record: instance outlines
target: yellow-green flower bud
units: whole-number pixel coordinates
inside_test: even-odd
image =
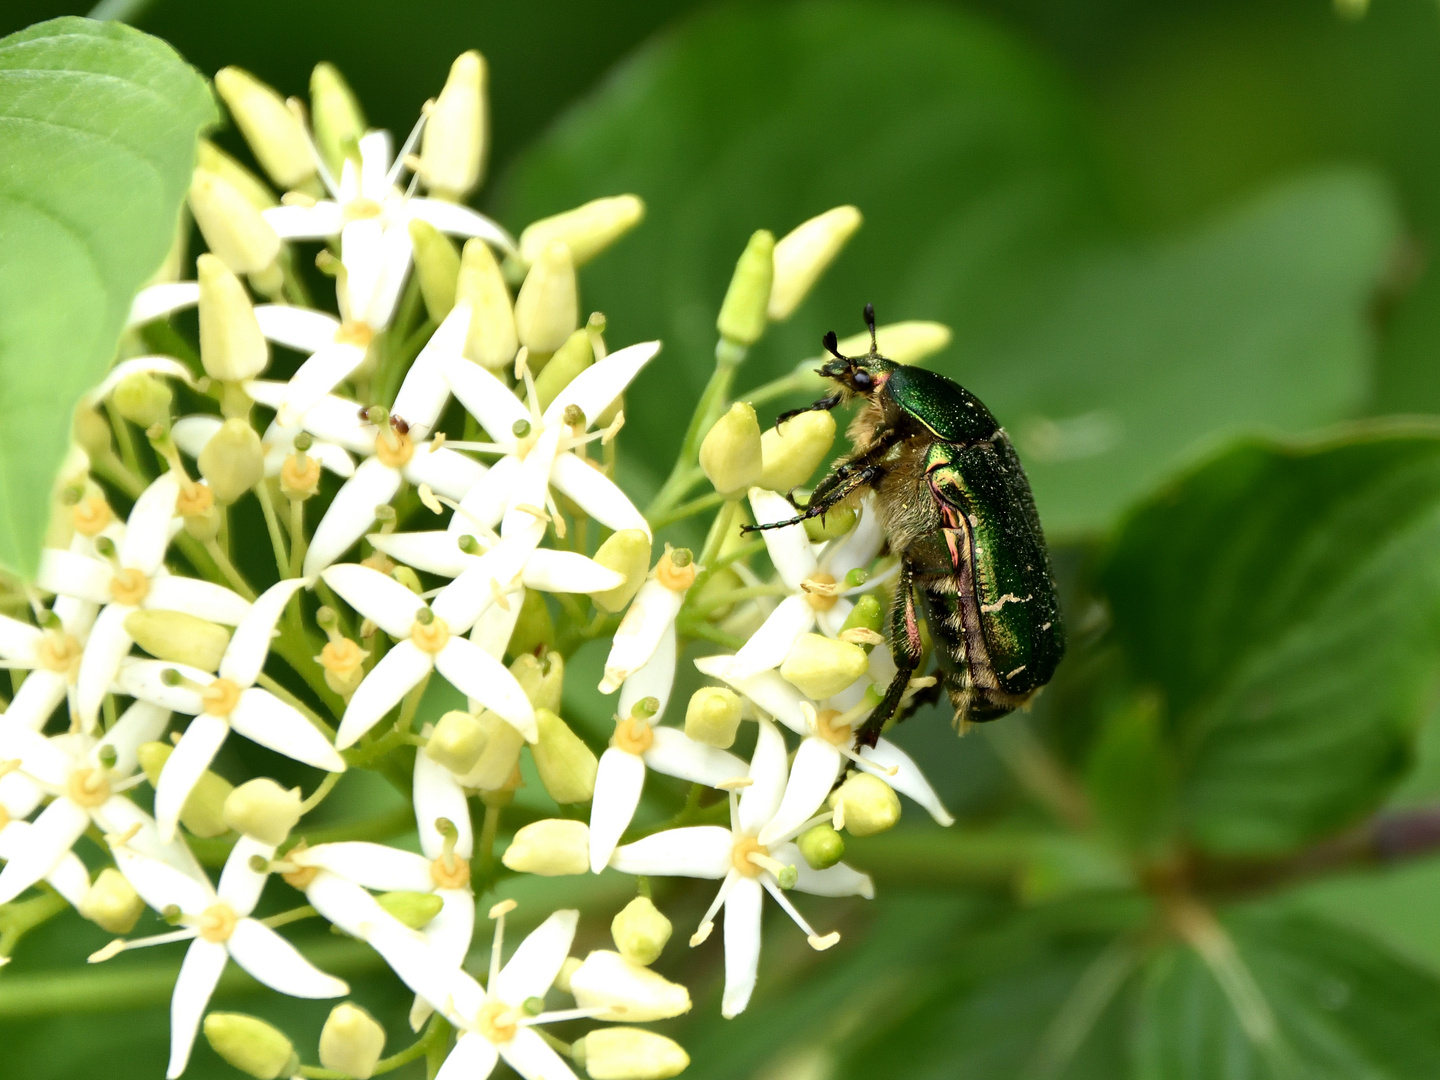
[[[628,194],[596,199],[571,210],[533,222],[523,231],[519,240],[520,259],[528,265],[535,262],[547,245],[553,241],[563,242],[569,250],[576,267],[583,265],[617,240],[641,221],[645,212],[645,205],[638,196]]]
[[[199,314],[201,359],[206,372],[211,378],[226,382],[240,381],[256,377],[269,365],[269,348],[247,293],[237,277],[221,258],[205,252],[197,257],[197,277],[200,289]]]
[[[222,505],[228,505],[236,501],[264,478],[264,450],[258,435],[247,421],[239,419],[231,419],[224,422],[203,448],[197,461],[198,468],[208,483],[217,502]]]
[[[648,577],[651,552],[651,540],[642,530],[626,529],[614,533],[603,542],[594,556],[596,563],[626,576],[624,583],[608,591],[592,594],[592,600],[599,609],[611,613],[618,612],[626,607]]]
[[[454,201],[461,200],[478,185],[485,163],[488,129],[486,84],[488,67],[479,51],[471,50],[461,54],[453,63],[446,82],[427,118],[417,171],[432,195]]]
[[[687,1068],[690,1060],[681,1045],[666,1037],[643,1029],[627,1027],[595,1028],[573,1044],[572,1054],[576,1064],[582,1066],[591,1080],[666,1080],[679,1074]]]
[[[243,783],[230,793],[223,804],[222,812],[225,823],[231,828],[262,843],[277,846],[283,843],[302,815],[302,800],[299,788],[286,789],[272,779],[261,777]]]
[[[699,689],[691,697],[686,710],[685,733],[691,739],[704,744],[724,749],[733,746],[742,716],[742,702],[738,695],[728,688],[711,686]]]
[[[762,473],[762,438],[754,408],[746,402],[735,402],[728,411],[717,420],[703,439],[699,452],[699,463],[706,476],[718,492],[728,496],[743,492],[760,481]]]
[[[841,506],[830,509],[822,517],[813,517],[805,520],[804,525],[807,536],[811,542],[818,543],[837,538],[846,534],[853,528],[858,516],[857,512],[853,507]]]
[[[536,390],[541,410],[546,409],[572,380],[593,363],[593,352],[589,335],[584,328],[575,331],[548,361],[535,380]],[[587,423],[593,422],[595,418],[586,417]]]
[[[399,890],[379,894],[376,898],[381,907],[388,913],[410,929],[418,930],[424,928],[439,914],[443,907],[443,899],[433,893]]]
[[[187,197],[191,212],[211,252],[234,272],[255,275],[255,284],[270,293],[279,286],[275,279],[279,272],[276,260],[281,248],[281,239],[274,229],[239,189],[219,174],[196,169]]]
[[[220,508],[212,502],[210,506],[202,510],[184,516],[184,532],[205,544],[218,536],[221,522]]]
[[[829,806],[839,808],[843,827],[855,837],[873,836],[892,827],[900,820],[901,807],[898,797],[892,788],[882,780],[868,773],[856,772],[847,778],[829,797]]]
[[[828,411],[815,410],[804,412],[763,433],[761,441],[762,469],[759,486],[775,492],[785,493],[803,484],[810,478],[829,452],[834,440],[837,425]]]
[[[585,822],[565,819],[546,819],[523,826],[516,834],[502,857],[503,864],[510,870],[542,876],[558,876],[582,874],[589,872],[589,831]]]
[[[562,241],[551,241],[542,248],[520,288],[515,304],[515,321],[519,342],[534,353],[549,354],[559,349],[579,325],[578,288],[571,251]]]
[[[227,106],[255,156],[275,184],[282,189],[293,189],[305,184],[316,176],[315,164],[302,124],[279,93],[244,70],[232,66],[221,69],[214,77],[215,88]]]
[[[82,400],[76,407],[72,419],[72,431],[77,445],[90,457],[102,457],[111,449],[112,433],[108,422],[94,406]]]
[[[460,254],[451,240],[428,222],[417,217],[410,220],[409,231],[414,251],[414,261],[422,297],[431,320],[439,324],[454,307],[461,262]]]
[[[506,650],[513,655],[530,654],[542,647],[553,645],[555,638],[555,627],[548,607],[542,593],[532,589],[525,588],[520,613]]]
[[[801,224],[777,242],[774,247],[774,279],[769,298],[768,315],[771,320],[780,321],[787,319],[803,300],[817,281],[862,222],[862,216],[857,207],[846,205],[836,207]]]
[[[108,867],[100,872],[82,899],[78,910],[81,915],[112,934],[127,935],[134,927],[146,906],[128,880],[116,868]]]
[[[878,327],[876,337],[880,354],[898,363],[907,364],[915,363],[944,349],[951,342],[952,332],[945,324],[927,321],[905,321]],[[869,351],[870,339],[867,331],[842,339],[836,348],[843,356],[863,355]]]
[[[648,966],[659,958],[673,931],[672,922],[658,910],[649,898],[637,895],[614,918],[611,925],[612,937],[620,954],[633,963]]]
[[[563,963],[554,983],[554,987],[567,994],[572,993],[571,979],[576,970],[581,966],[581,961],[575,957],[567,957]]]
[[[754,344],[763,335],[768,320],[767,311],[774,273],[774,236],[767,230],[759,230],[752,235],[737,264],[717,319],[717,329],[722,338],[738,346],[747,347]]]
[[[882,640],[881,630],[884,620],[884,613],[879,598],[873,593],[866,593],[858,598],[846,619],[838,636],[842,639],[860,645],[867,653]]]
[[[124,629],[143,650],[158,659],[187,664],[205,671],[215,671],[231,638],[230,629],[187,613],[160,609],[136,609],[124,618]]]
[[[366,130],[366,121],[359,103],[345,79],[332,64],[323,62],[313,69],[310,84],[311,119],[317,150],[333,176],[339,178],[347,152],[354,153],[355,145]]]
[[[454,774],[465,775],[478,763],[488,741],[486,729],[473,714],[460,710],[453,710],[444,714],[437,723],[424,749],[425,754]]]
[[[559,652],[551,651],[541,658],[529,653],[517,657],[510,669],[534,707],[555,712],[559,709],[562,696],[565,666],[563,656]]]
[[[868,670],[869,655],[857,645],[811,633],[800,635],[780,668],[780,674],[806,696],[815,700],[827,698],[847,688]]]
[[[506,788],[516,771],[522,748],[525,744],[524,736],[513,726],[491,711],[487,710],[476,717],[485,736],[485,746],[474,766],[461,779],[462,786],[483,791],[498,791]]]
[[[633,963],[614,951],[597,950],[590,953],[570,977],[571,991],[579,1008],[603,1010],[593,1019],[639,1023],[680,1016],[691,1008],[690,996],[685,986],[670,981],[647,967]]]
[[[212,1012],[204,1018],[203,1029],[206,1038],[216,1053],[228,1063],[258,1080],[274,1080],[278,1077],[291,1077],[301,1065],[291,1042],[281,1031],[258,1018],[238,1013]]]
[[[163,381],[145,372],[135,372],[122,379],[113,391],[112,399],[117,409],[124,418],[144,429],[161,422],[167,429],[174,394]]]
[[[220,836],[229,831],[223,812],[224,805],[233,788],[230,783],[207,769],[201,775],[183,805],[180,814],[181,824],[194,836],[204,839]],[[174,748],[160,741],[141,744],[137,753],[139,764],[153,787],[157,784],[162,770]]]
[[[334,1007],[323,1026],[319,1042],[319,1059],[322,1067],[343,1073],[358,1080],[368,1080],[373,1074],[384,1048],[385,1034],[383,1027],[364,1009],[347,1001]]]
[[[243,165],[209,140],[200,140],[197,153],[197,169],[216,175],[240,192],[255,209],[262,211],[280,205],[268,185]]]
[[[539,739],[532,747],[532,753],[542,784],[553,799],[560,804],[575,804],[589,801],[593,795],[598,765],[596,755],[565,723],[556,713],[546,707],[535,710]]]
[[[822,870],[835,865],[840,862],[844,855],[845,847],[843,838],[829,823],[820,823],[803,832],[797,839],[796,843],[803,858],[812,869]]]
[[[391,570],[389,576],[418,596],[425,591],[417,573],[409,566],[394,566]]]
[[[490,370],[500,370],[513,362],[519,347],[514,307],[501,270],[492,252],[483,240],[476,238],[465,242],[456,288],[456,302],[469,301],[472,310],[471,319],[463,349],[463,356]]]

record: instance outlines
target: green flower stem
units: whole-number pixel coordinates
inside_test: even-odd
[[[744,643],[744,639],[727,633],[700,618],[692,617],[687,618],[683,617],[677,619],[677,631],[683,636],[712,642],[732,650],[738,650]]]
[[[111,399],[105,401],[105,410],[120,450],[120,456],[127,469],[134,474],[143,474],[144,470],[140,466],[134,440],[129,427]]]
[[[108,450],[103,454],[92,457],[91,462],[92,471],[117,488],[131,499],[136,498],[145,487],[145,482],[116,456],[113,450]]]
[[[293,254],[288,247],[283,247],[279,258],[283,275],[282,294],[286,302],[296,306],[310,308],[315,306],[303,279],[296,271]]]
[[[30,900],[13,902],[0,906],[0,957],[9,957],[25,934],[67,909],[68,905],[64,898],[47,889],[43,894]]]
[[[713,492],[682,504],[666,515],[658,519],[648,519],[652,529],[657,530],[699,513],[721,505],[726,501],[726,496],[718,492]]]
[[[282,530],[267,481],[263,480],[254,489],[260,504],[273,549],[278,573],[282,578],[290,576],[290,558]]]
[[[818,378],[807,362],[789,374],[775,379],[747,392],[746,399],[753,405],[759,405],[781,397],[810,392],[817,392],[823,385],[823,381]]]
[[[217,540],[213,538],[203,544],[205,550],[213,560],[225,582],[231,588],[253,601],[255,593],[234,565]]]
[[[327,773],[327,774],[315,791],[303,801],[300,808],[302,816],[312,811],[331,793],[343,774],[338,772]]]
[[[740,601],[755,598],[787,595],[789,589],[782,584],[764,585],[742,587],[722,593],[702,604],[687,605],[687,613],[699,617],[704,617],[719,609]]]
[[[716,348],[716,365],[691,418],[679,454],[668,478],[646,511],[647,521],[662,518],[676,507],[703,474],[696,466],[701,441],[723,412],[739,366],[744,360],[747,350],[721,339]]]
[[[732,498],[726,500],[713,520],[698,562],[704,570],[708,571],[711,563],[719,556],[722,545],[738,510],[738,499]]]
[[[290,499],[289,533],[290,539],[290,562],[288,578],[297,578],[302,576],[303,562],[309,546],[305,533],[304,516],[305,499]]]
[[[258,920],[264,925],[273,929],[293,923],[304,919],[318,916],[319,912],[312,906],[307,904]]]
[[[479,866],[479,877],[484,881],[489,882],[494,870],[494,848],[503,808],[499,806],[486,803],[477,858]]]
[[[536,1026],[531,1029],[537,1032],[546,1043],[563,1056],[568,1058],[573,1056],[573,1046],[548,1033],[544,1028]]]

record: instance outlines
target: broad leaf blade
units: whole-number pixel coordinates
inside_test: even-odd
[[[0,395],[0,564],[27,576],[33,571],[47,519],[51,484],[69,442],[71,413],[82,394],[100,379],[112,359],[132,296],[165,258],[193,166],[197,134],[218,117],[204,80],[165,43],[120,24],[63,17],[0,39],[0,125],[5,147],[0,189]]]

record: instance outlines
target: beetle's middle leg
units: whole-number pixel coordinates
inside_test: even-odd
[[[771,530],[791,526],[815,517],[822,517],[831,509],[859,490],[875,484],[885,475],[886,470],[878,464],[872,464],[861,467],[858,462],[847,466],[842,466],[817,488],[806,508],[790,519],[758,525],[742,525],[742,533]]]
[[[888,686],[884,697],[857,730],[857,745],[873,747],[885,726],[898,711],[913,674],[921,662],[923,647],[919,627],[919,617],[914,595],[913,570],[902,560],[892,611],[891,648],[897,671]]]

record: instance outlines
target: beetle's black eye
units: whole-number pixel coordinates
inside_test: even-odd
[[[872,384],[872,379],[870,374],[866,371],[862,369],[857,369],[852,374],[851,378],[852,382],[857,389],[864,390],[869,389]]]

